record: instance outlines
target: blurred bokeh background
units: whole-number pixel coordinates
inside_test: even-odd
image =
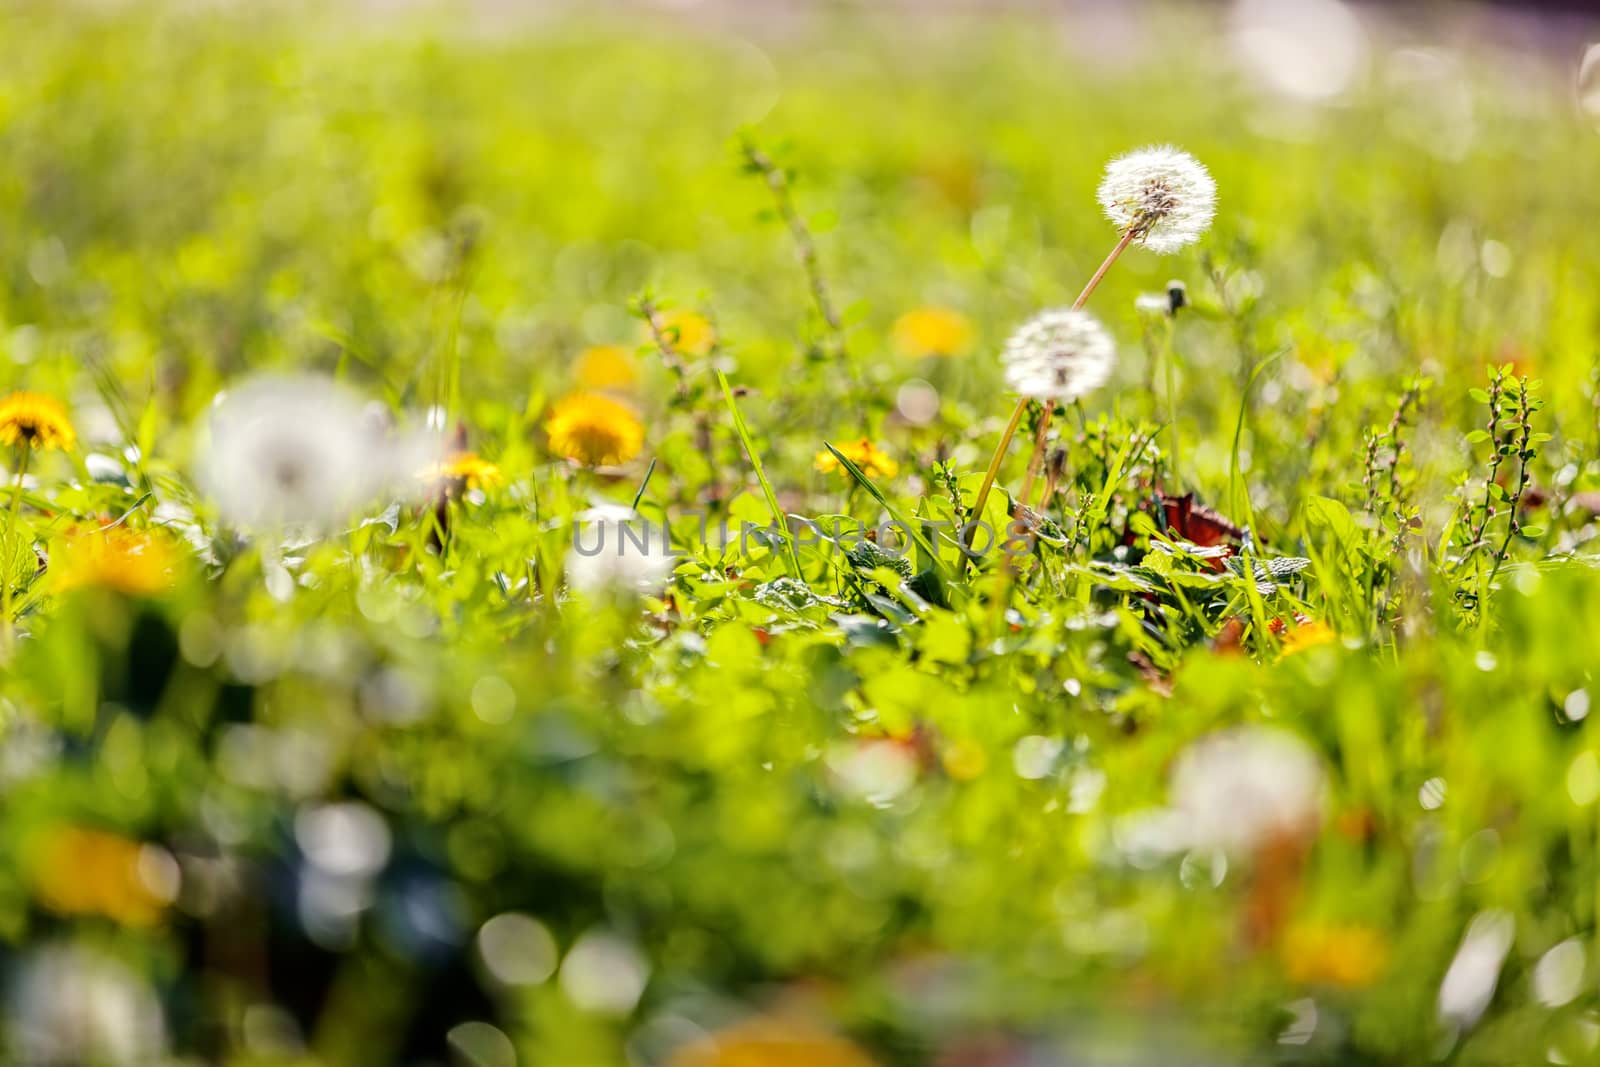
[[[705,449],[629,302],[647,292],[677,313],[686,349],[732,376],[784,500],[820,513],[850,506],[835,477],[814,467],[821,442],[875,435],[903,461],[898,493],[939,493],[933,462],[980,470],[1007,404],[993,355],[1018,320],[1071,297],[1111,243],[1093,193],[1106,159],[1147,143],[1177,143],[1209,165],[1221,190],[1217,225],[1193,254],[1128,256],[1095,298],[1124,355],[1094,414],[1159,419],[1151,331],[1137,297],[1187,286],[1178,416],[1190,488],[1221,501],[1236,454],[1266,537],[1277,539],[1309,492],[1360,506],[1363,438],[1415,376],[1442,383],[1414,429],[1415,493],[1430,521],[1450,510],[1487,361],[1547,380],[1550,486],[1593,488],[1600,284],[1600,28],[1581,3],[949,2],[310,3],[3,0],[0,20],[0,376],[70,403],[85,458],[42,458],[30,516],[121,514],[148,485],[156,518],[195,550],[184,582],[64,600],[0,685],[0,940],[8,1063],[777,1067],[1259,1063],[1584,1062],[1596,1053],[1596,756],[1583,734],[1600,601],[1592,575],[1528,579],[1493,635],[1422,624],[1404,655],[1366,657],[1334,645],[1263,666],[1197,641],[1194,665],[1152,684],[1147,634],[1113,615],[1044,620],[987,664],[954,621],[913,652],[888,646],[875,622],[834,631],[704,573],[671,612],[564,612],[529,592],[575,511],[642,493],[643,469],[579,475],[545,449],[539,416],[576,387],[624,393],[647,427],[653,507],[721,501],[759,516],[740,447],[726,432]],[[395,508],[339,543],[282,545],[292,597],[235,563],[192,489],[201,417],[223,388],[255,371],[337,374],[390,413],[442,409],[506,475],[504,490],[475,498],[446,567]],[[1332,783],[1320,851],[1169,848],[1159,817],[1173,767],[1196,738],[1245,718],[1287,726],[1318,754],[1253,734],[1190,778],[1213,822],[1265,763],[1264,805]],[[849,409],[771,192],[742,165],[740,135],[780,160],[843,315],[868,405]],[[1576,521],[1539,548],[1575,552],[1596,534]],[[1264,357],[1274,358],[1246,430],[1240,409]]]

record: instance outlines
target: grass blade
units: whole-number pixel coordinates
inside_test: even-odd
[[[715,373],[725,399],[735,431],[740,440],[764,494],[775,523],[779,530],[786,550],[785,557],[791,577],[803,580],[803,573],[792,533],[772,487],[765,475],[758,455],[724,373],[719,368]]]
[[[901,511],[890,504],[883,494],[854,462],[829,443],[825,442],[825,446],[852,478],[874,498],[890,515],[892,519],[906,530],[921,550],[928,555],[935,567],[943,574],[946,570],[935,547],[919,529],[916,523],[907,521]]]

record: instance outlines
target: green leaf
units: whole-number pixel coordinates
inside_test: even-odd
[[[928,557],[934,567],[938,568],[942,573],[944,569],[934,545],[929,541],[918,522],[908,519],[903,512],[892,504],[851,459],[840,452],[829,443],[825,442],[825,446],[852,478],[863,488],[888,512],[892,519],[907,531],[918,546]]]

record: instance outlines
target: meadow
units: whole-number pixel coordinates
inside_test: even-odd
[[[1152,6],[1100,20],[819,10],[803,15],[384,16],[270,5],[74,5],[0,4],[0,154],[0,856],[0,1059],[15,1064],[552,1067],[1012,1067],[1183,1064],[1580,1064],[1600,1055],[1600,746],[1587,724],[1600,631],[1600,245],[1600,140],[1579,39],[1541,48],[1450,19],[1363,23],[1344,82],[1239,65],[1224,7]],[[1334,0],[1296,0],[1352,31]]]

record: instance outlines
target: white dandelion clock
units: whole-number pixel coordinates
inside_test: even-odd
[[[1085,311],[1056,309],[1040,313],[1019,327],[1007,342],[1001,357],[1008,386],[1021,396],[1048,402],[1052,400],[1069,401],[1080,398],[1103,385],[1109,378],[1115,363],[1115,344],[1095,317]]]
[[[670,544],[670,538],[665,524],[651,524],[632,509],[615,505],[603,505],[588,510],[577,517],[574,527],[574,543],[566,558],[567,580],[572,589],[586,595],[628,595],[658,593],[676,568],[678,560]]]
[[[243,528],[324,527],[346,521],[384,492],[402,486],[429,455],[428,439],[406,437],[393,431],[386,413],[331,379],[308,375],[256,378],[217,397],[205,425],[208,438],[198,471],[200,484],[225,521]]]
[[[1312,749],[1295,735],[1282,729],[1248,726],[1217,732],[1195,742],[1179,757],[1173,773],[1170,790],[1171,806],[1182,818],[1186,839],[1191,847],[1217,849],[1236,855],[1248,855],[1273,841],[1300,840],[1314,833],[1321,821],[1324,786],[1323,765]]]
[[[1160,254],[1171,253],[1195,241],[1210,227],[1216,210],[1216,183],[1203,164],[1187,153],[1170,146],[1157,146],[1139,150],[1114,158],[1107,166],[1097,197],[1108,218],[1123,232],[1132,234],[1133,242]]]

